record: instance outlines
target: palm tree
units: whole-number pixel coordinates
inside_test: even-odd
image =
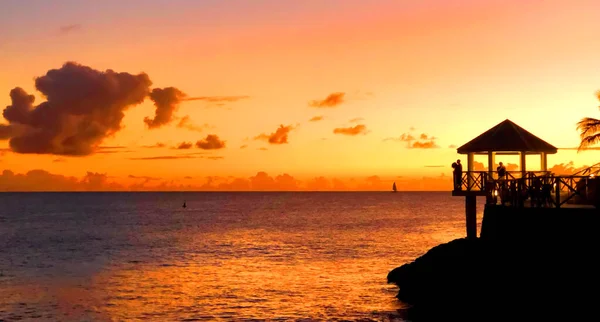
[[[598,143],[600,143],[600,119],[586,117],[577,123],[577,128],[580,132],[581,142],[579,147],[578,152]],[[600,90],[595,93],[600,101]]]

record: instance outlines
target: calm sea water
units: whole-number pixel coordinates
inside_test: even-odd
[[[397,311],[403,306],[394,297],[398,288],[386,284],[386,275],[392,269],[416,258],[435,245],[464,236],[464,199],[451,197],[450,192],[398,192],[360,192],[328,193],[1,193],[0,199],[0,320],[118,321],[129,320],[166,321],[197,320],[351,320],[403,321]],[[185,199],[188,208],[180,207]]]

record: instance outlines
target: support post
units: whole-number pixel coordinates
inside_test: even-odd
[[[488,152],[488,178],[491,179],[493,178],[493,175],[495,171],[494,167],[495,165],[495,156],[496,154],[497,153],[489,151],[491,152]]]
[[[473,186],[473,174],[472,172],[474,168],[474,153],[468,153],[467,158],[467,191],[470,191]]]
[[[526,153],[525,151],[521,151],[520,153],[519,151],[520,159],[520,167],[522,179],[526,177]]]
[[[540,160],[541,162],[540,167],[541,171],[547,171],[547,154],[545,152],[541,152],[540,156]]]
[[[472,195],[465,196],[465,205],[466,221],[467,239],[477,239],[477,231],[476,208],[476,196]]]

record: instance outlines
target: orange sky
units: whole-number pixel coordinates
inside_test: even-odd
[[[22,176],[0,175],[0,189],[42,189],[63,184],[66,189],[204,189],[256,190],[265,189],[388,189],[395,180],[403,190],[450,190],[450,165],[458,156],[455,149],[507,117],[558,148],[574,148],[580,141],[574,124],[584,116],[599,117],[598,102],[594,92],[600,88],[600,4],[596,1],[399,1],[229,1],[150,1],[138,2],[10,1],[0,3],[0,107],[12,105],[9,93],[16,86],[35,96],[34,106],[45,101],[34,80],[70,61],[104,72],[109,69],[135,75],[146,73],[152,83],[148,89],[173,87],[198,100],[181,101],[168,122],[151,129],[143,120],[154,118],[156,108],[150,98],[126,108],[118,130],[95,141],[88,156],[12,152],[7,140],[0,141],[0,168],[21,174],[40,169],[56,176],[36,172]],[[600,162],[600,151],[561,150],[548,158],[550,166],[570,163],[575,168]],[[403,134],[424,138],[411,147],[400,139]],[[519,163],[517,158],[506,157],[505,163]],[[273,182],[258,172],[266,172]]]

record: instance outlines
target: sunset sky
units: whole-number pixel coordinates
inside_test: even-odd
[[[0,128],[0,190],[94,189],[157,190],[327,190],[387,190],[395,180],[403,190],[451,190],[451,164],[457,157],[456,148],[507,118],[559,148],[559,153],[548,157],[549,165],[580,167],[600,162],[600,150],[575,151],[580,139],[575,125],[583,116],[600,117],[596,92],[600,87],[600,3],[596,0],[521,1],[377,0],[202,0],[89,1],[4,0],[0,2],[0,108],[5,109]],[[496,160],[518,164],[518,156]],[[36,96],[32,104],[27,95]]]

